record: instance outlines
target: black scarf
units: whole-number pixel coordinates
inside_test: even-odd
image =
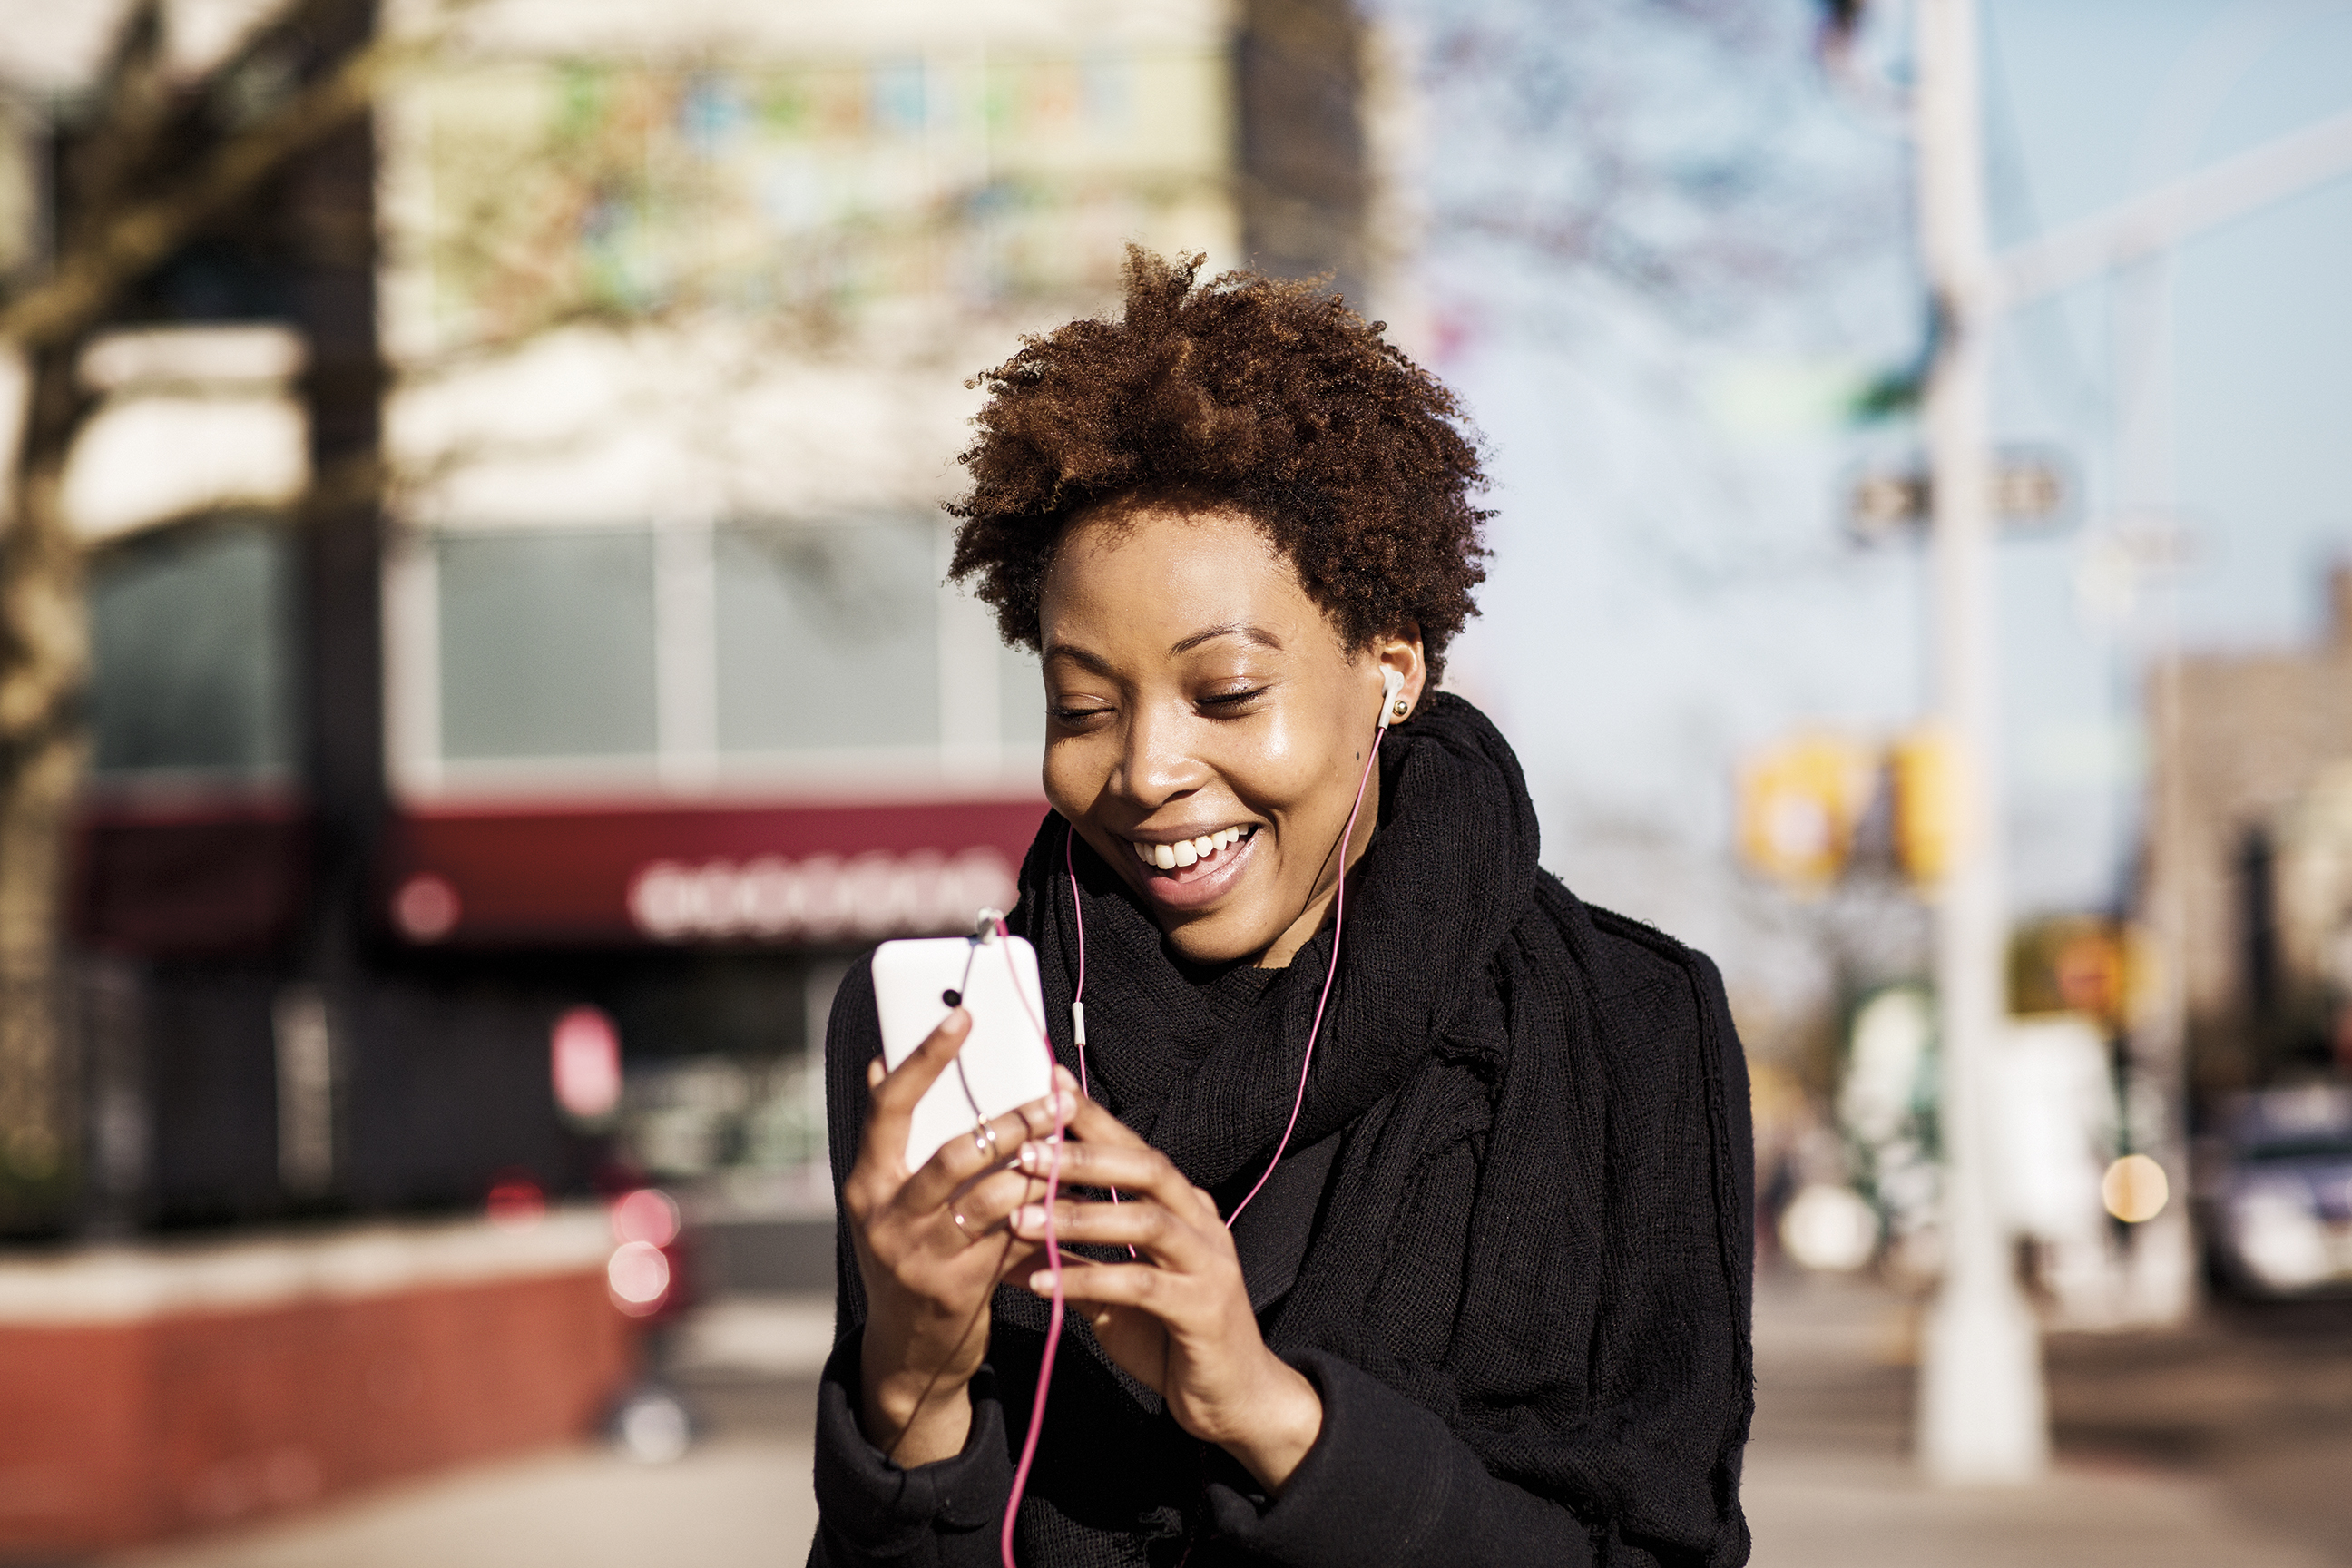
[[[1748,1182],[1744,1068],[1711,965],[1665,937],[1582,905],[1537,866],[1538,826],[1515,756],[1482,713],[1442,693],[1383,742],[1381,825],[1349,879],[1340,963],[1289,1152],[1235,1228],[1253,1300],[1275,1350],[1335,1352],[1437,1414],[1500,1477],[1570,1508],[1591,1525],[1601,1562],[1720,1563],[1744,1560],[1747,1537],[1735,1498],[1748,1413]],[[1073,847],[1083,919],[1091,1091],[1230,1210],[1265,1170],[1289,1115],[1334,933],[1328,921],[1284,972],[1205,973],[1175,958],[1131,891],[1082,841]],[[1024,1563],[1139,1560],[1151,1541],[1197,1533],[1199,1485],[1229,1461],[1189,1439],[1073,1321],[1022,1526]],[[1068,1012],[1080,965],[1063,820],[1049,816],[1024,864],[1014,927],[1036,945],[1057,1050],[1077,1070]],[[992,1356],[1014,1445],[1026,1423],[1045,1304],[1010,1289],[998,1295]],[[852,1279],[844,1319],[863,1318]]]

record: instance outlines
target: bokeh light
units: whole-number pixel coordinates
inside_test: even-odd
[[[1874,1256],[1880,1233],[1877,1215],[1870,1205],[1848,1187],[1821,1183],[1805,1188],[1790,1203],[1781,1218],[1780,1235],[1789,1255],[1804,1268],[1842,1273],[1860,1268]]]
[[[606,1269],[608,1288],[615,1306],[630,1316],[646,1316],[658,1310],[667,1296],[671,1283],[671,1267],[661,1248],[647,1241],[635,1240],[623,1243],[613,1254]]]
[[[517,1231],[531,1228],[545,1217],[547,1207],[546,1194],[539,1183],[527,1173],[511,1173],[501,1175],[490,1187],[486,1199],[486,1215],[490,1224],[503,1230]]]
[[[2107,1212],[2116,1219],[2132,1224],[2145,1223],[2161,1214],[2169,1199],[2169,1184],[2161,1164],[2146,1154],[2135,1153],[2123,1156],[2108,1165],[2101,1183],[2101,1197]]]
[[[611,1218],[615,1241],[621,1243],[642,1242],[661,1248],[676,1239],[680,1228],[680,1211],[675,1200],[659,1189],[641,1188],[629,1193],[614,1204]]]

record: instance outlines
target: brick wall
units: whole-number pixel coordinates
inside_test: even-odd
[[[0,1266],[0,1557],[72,1552],[158,1539],[278,1511],[404,1476],[585,1436],[634,1368],[635,1330],[606,1297],[604,1219],[599,1213],[551,1218],[540,1236],[495,1232],[486,1226],[386,1228],[185,1252],[123,1248],[41,1263]]]

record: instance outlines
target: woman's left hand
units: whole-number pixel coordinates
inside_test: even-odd
[[[1279,1492],[1320,1434],[1323,1407],[1311,1382],[1268,1350],[1258,1330],[1234,1243],[1210,1195],[1191,1184],[1171,1162],[1092,1100],[1081,1099],[1059,1152],[1061,1184],[1118,1189],[1122,1203],[1057,1201],[1054,1225],[1060,1242],[1131,1247],[1140,1257],[1133,1263],[1098,1263],[1066,1258],[1062,1275],[1066,1300],[1085,1315],[1113,1362],[1164,1396],[1173,1418],[1192,1436],[1224,1447],[1272,1492]],[[1013,1215],[1013,1228],[1024,1239],[1043,1240],[1045,1232],[1043,1205],[1029,1205]],[[1053,1144],[1032,1141],[1019,1152],[1021,1169],[1043,1177],[1053,1159]],[[1040,1269],[1028,1281],[1040,1295],[1051,1292],[1051,1272]]]

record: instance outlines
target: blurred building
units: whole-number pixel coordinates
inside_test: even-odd
[[[691,1300],[697,1289],[820,1288],[830,1282],[821,1074],[810,1070],[838,976],[856,951],[882,937],[969,929],[976,910],[1013,898],[1013,871],[1045,808],[1037,781],[1044,697],[1034,660],[1003,648],[992,616],[943,581],[950,545],[941,502],[980,395],[965,384],[1029,333],[1114,305],[1124,244],[1376,284],[1395,213],[1372,216],[1380,64],[1343,0],[900,0],[858,7],[695,0],[319,0],[285,37],[230,67],[265,0],[163,0],[158,33],[192,168],[213,149],[268,123],[299,83],[390,34],[419,47],[364,123],[304,150],[233,218],[183,247],[82,347],[88,413],[69,455],[63,505],[87,550],[92,769],[72,861],[72,1005],[79,1210],[67,1223],[102,1238],[197,1226],[232,1233],[170,1245],[11,1255],[0,1278],[0,1401],[32,1413],[0,1444],[0,1551],[71,1554],[298,1505],[351,1486],[576,1434],[608,1410],[635,1353],[625,1323]],[[72,0],[0,16],[0,291],[38,274],[52,237],[74,232],[110,108],[98,66],[130,0]],[[562,1195],[657,1180],[685,1201],[563,1206]],[[657,1235],[630,1229],[634,1204],[667,1215]]]
[[[2332,616],[2328,638],[2316,647],[2268,654],[2184,657],[2177,673],[2177,712],[2167,725],[2160,683],[2154,731],[2158,737],[2143,910],[2156,930],[2175,920],[2192,1085],[2201,1095],[2333,1072],[2352,1075],[2352,568],[2337,568],[2328,579]]]
[[[1013,896],[1012,874],[1038,819],[1042,699],[1034,659],[1003,649],[990,614],[943,582],[970,377],[1034,331],[1110,303],[1126,240],[1366,286],[1378,271],[1366,30],[1336,1],[854,6],[500,1],[453,10],[386,4],[379,25],[435,41],[427,67],[395,82],[368,130],[306,157],[248,221],[176,257],[83,364],[100,399],[68,474],[69,505],[92,551],[94,771],[75,885],[91,1214],[116,1227],[476,1204],[502,1173],[577,1189],[609,1158],[695,1188],[706,1220],[824,1213],[822,1106],[806,1062],[845,958],[878,937],[957,929]],[[551,1076],[551,1029],[585,1005],[611,1023],[626,1072],[618,1116],[565,1114]],[[71,111],[21,118],[29,137],[74,134]]]

